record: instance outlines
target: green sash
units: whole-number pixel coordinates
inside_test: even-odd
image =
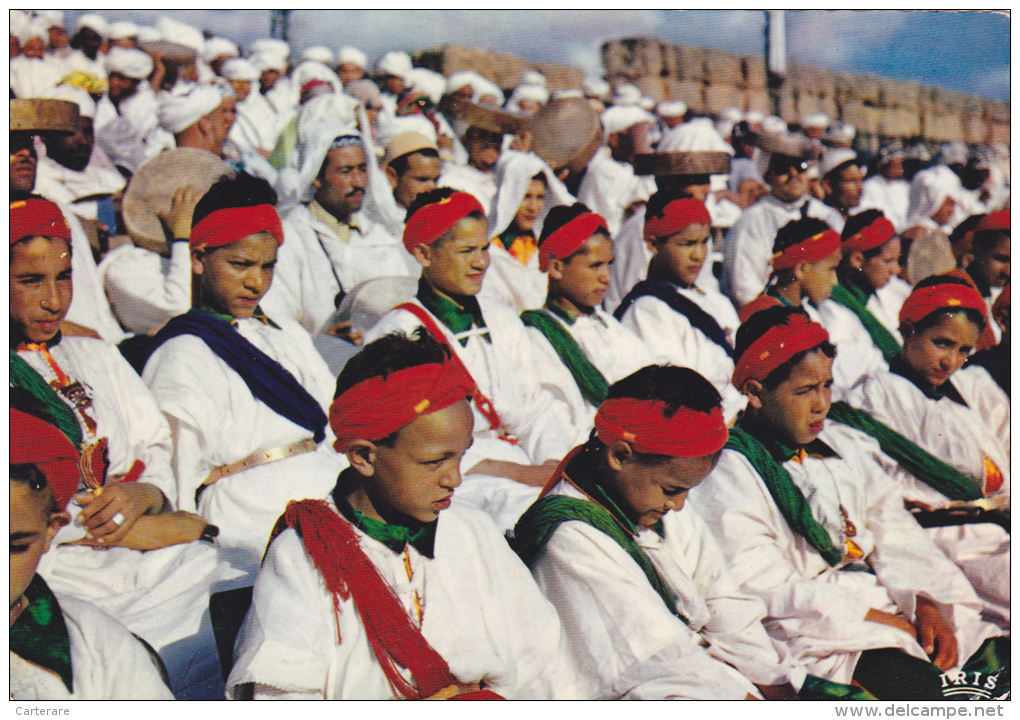
[[[461,298],[463,304],[452,298],[433,289],[423,278],[419,280],[418,291],[416,296],[423,306],[434,315],[455,335],[465,332],[474,326],[481,328],[487,328],[477,300],[474,296]],[[469,338],[462,338],[458,340],[462,346],[466,347]],[[491,344],[491,339],[487,331],[482,337]]]
[[[41,576],[36,574],[24,593],[30,603],[10,628],[9,641],[10,651],[26,660],[58,675],[69,692],[73,692],[70,641],[64,617],[56,598]]]
[[[854,408],[841,400],[831,404],[828,418],[862,431],[878,441],[883,452],[920,480],[952,500],[972,501],[982,498],[981,482],[963,473],[936,457],[862,410]]]
[[[900,352],[900,345],[892,334],[874,316],[866,307],[867,293],[852,282],[847,281],[837,285],[832,289],[831,297],[834,301],[848,308],[856,315],[887,362],[893,357]]]
[[[9,350],[10,386],[23,388],[36,398],[47,410],[51,420],[68,438],[80,450],[83,440],[82,429],[74,412],[51,386],[14,350]]]
[[[732,427],[726,447],[744,455],[761,478],[788,525],[818,551],[830,566],[836,566],[843,558],[843,552],[834,546],[827,530],[814,518],[801,490],[795,485],[789,474],[769,453],[762,443],[741,427]]]
[[[605,398],[608,391],[609,384],[600,372],[589,360],[569,331],[545,309],[525,310],[521,315],[522,322],[539,330],[550,343],[563,363],[570,372],[582,395],[592,405],[597,408]]]

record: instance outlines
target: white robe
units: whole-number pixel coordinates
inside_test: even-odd
[[[548,288],[548,275],[539,269],[538,248],[524,265],[507,250],[497,237],[489,245],[490,264],[486,272],[480,296],[489,299],[495,303],[499,303],[518,314],[528,309],[540,308],[544,303]]]
[[[525,568],[487,517],[479,512],[455,506],[440,514],[432,559],[409,546],[399,555],[355,528],[362,549],[417,625],[413,596],[418,592],[423,610],[421,634],[446,661],[452,674],[463,684],[484,681],[486,687],[511,699],[577,699],[576,683],[566,659],[562,631],[554,609],[541,594]],[[394,694],[373,653],[352,600],[340,601],[339,612],[334,614],[333,598],[324,588],[322,576],[307,556],[301,540],[293,529],[287,529],[272,543],[255,584],[253,603],[237,640],[236,661],[227,683],[229,695],[239,684],[256,682],[256,694],[285,699],[394,699]],[[412,578],[408,580],[405,562],[411,568]]]
[[[10,87],[16,98],[44,98],[49,96],[51,91],[60,81],[66,72],[63,60],[52,56],[41,58],[31,58],[21,55],[10,59],[9,68],[9,77]]]
[[[643,296],[634,301],[622,317],[622,323],[640,337],[655,355],[657,362],[692,368],[712,383],[723,397],[723,410],[728,423],[746,406],[746,398],[730,383],[735,363],[721,347],[695,328],[685,316],[675,311],[662,301],[652,296]],[[717,321],[732,345],[739,323],[739,318],[728,298],[717,292],[705,291],[697,287],[691,289],[677,288],[679,294],[695,303]]]
[[[45,155],[45,149],[41,142],[37,144],[37,150],[42,148],[43,152],[39,153],[35,192],[52,201],[70,205],[77,216],[90,220],[97,220],[98,204],[94,196],[110,196],[122,190],[127,182],[100,147],[94,147],[88,164],[83,171],[75,171],[63,166]],[[115,228],[110,228],[111,234]]]
[[[538,585],[558,609],[574,662],[590,686],[583,694],[599,699],[665,699],[740,700],[749,695],[761,697],[754,684],[775,685],[791,682],[799,688],[805,676],[803,669],[793,669],[780,655],[782,645],[773,645],[762,624],[766,607],[758,598],[741,592],[727,572],[721,552],[702,521],[692,510],[668,513],[663,519],[665,539],[649,529],[640,530],[636,539],[676,598],[676,610],[687,619],[686,623],[670,610],[648,581],[640,566],[609,536],[582,521],[569,521],[559,526],[532,570]],[[562,480],[551,493],[584,499],[583,494]]]
[[[909,203],[909,193],[910,183],[903,179],[890,180],[881,175],[875,175],[865,180],[862,185],[862,192],[859,205],[859,209],[878,209],[889,219],[898,233],[905,231],[907,227],[907,215]]]
[[[625,219],[625,212],[631,205],[648,200],[656,190],[654,177],[649,175],[641,176],[635,175],[632,165],[613,160],[609,147],[601,147],[588,164],[586,173],[578,189],[577,199],[606,220],[611,237],[616,238]]]
[[[724,245],[724,258],[721,288],[739,308],[752,301],[764,290],[771,272],[772,251],[777,231],[790,222],[800,219],[803,205],[808,204],[807,216],[823,220],[837,232],[841,232],[844,224],[841,215],[835,210],[813,197],[806,195],[796,202],[786,203],[769,193],[747,208],[727,234]]]
[[[500,305],[479,298],[480,309],[493,342],[488,342],[472,327],[466,347],[433,315],[433,320],[441,328],[448,343],[462,361],[481,391],[492,403],[506,431],[518,439],[519,445],[500,440],[483,415],[473,405],[475,441],[462,460],[461,467],[466,476],[453,502],[465,502],[488,512],[501,528],[509,529],[537,496],[540,489],[505,478],[465,472],[484,459],[502,460],[526,465],[561,459],[570,449],[586,440],[587,432],[580,432],[570,421],[570,410],[563,401],[551,395],[532,372],[535,361],[525,326],[515,314]],[[393,310],[385,315],[365,337],[365,344],[394,330],[409,333],[421,326],[420,321],[407,310]]]
[[[870,608],[914,619],[915,596],[921,594],[934,601],[952,628],[958,642],[960,662],[965,662],[988,637],[1000,634],[995,627],[980,620],[980,602],[964,575],[945,557],[903,507],[899,491],[874,458],[879,452],[876,441],[839,423],[827,422],[819,438],[839,454],[840,458],[807,458],[801,463],[791,460],[782,464],[805,497],[813,515],[827,531],[838,549],[844,546],[842,506],[857,529],[854,538],[875,572],[835,570],[786,522],[761,479],[745,456],[734,450],[724,450],[718,466],[688,497],[690,505],[704,518],[726,556],[731,573],[743,590],[762,597],[768,609],[766,627],[773,638],[786,643],[796,663],[806,665],[807,672],[838,683],[849,683],[862,650],[894,647],[925,661],[927,657],[912,636],[893,627],[863,619]]]
[[[483,172],[469,165],[460,165],[444,160],[437,187],[447,187],[473,195],[480,203],[487,218],[492,211],[497,189],[495,172]]]
[[[171,460],[176,482],[170,497],[182,509],[198,512],[220,528],[218,541],[222,547],[238,547],[248,551],[248,561],[256,567],[274,524],[289,500],[326,497],[344,463],[333,449],[331,431],[316,450],[238,472],[206,486],[196,503],[196,494],[206,477],[216,468],[239,461],[256,452],[288,446],[311,437],[310,431],[283,417],[255,397],[244,381],[197,336],[183,335],[168,340],[153,353],[142,373],[169,425],[173,444]],[[278,330],[252,318],[238,321],[238,333],[288,370],[327,412],[335,383],[311,342],[310,336],[294,322],[280,317]]]
[[[274,282],[261,304],[271,318],[286,317],[298,322],[311,334],[319,334],[336,311],[335,298],[341,290],[348,292],[364,281],[385,276],[413,276],[411,265],[413,261],[400,242],[381,227],[358,215],[355,219],[364,230],[363,234],[352,228],[349,239],[343,242],[323,223],[316,220],[307,206],[297,206],[285,216],[283,225],[285,242],[280,246]]]
[[[151,88],[144,80],[133,95],[121,101],[116,108],[105,94],[98,103],[94,123],[97,146],[103,149],[114,164],[135,172],[147,161],[161,152],[176,147],[174,136],[159,125],[157,110],[159,105]]]
[[[228,137],[243,149],[272,152],[281,129],[278,125],[278,118],[272,107],[262,94],[255,88],[236,106],[237,116]]]
[[[152,334],[170,319],[187,311],[191,304],[192,285],[190,248],[188,242],[172,242],[170,258],[165,257],[153,251],[128,243],[111,250],[100,263],[99,271],[115,315],[123,326],[133,333]]]
[[[69,693],[62,680],[54,673],[9,651],[10,671],[9,699],[19,701],[116,700],[172,700],[173,696],[162,680],[148,652],[123,625],[94,605],[72,597],[62,596],[58,599],[68,633],[70,644],[73,693]]]

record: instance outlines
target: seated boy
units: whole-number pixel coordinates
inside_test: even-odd
[[[566,403],[547,392],[534,374],[535,362],[524,325],[512,310],[478,296],[489,264],[489,239],[480,203],[471,194],[441,188],[419,195],[410,206],[403,244],[423,267],[416,298],[389,311],[365,337],[367,342],[394,331],[410,332],[425,326],[434,337],[451,349],[453,360],[464,366],[475,384],[476,442],[466,456],[464,466],[467,478],[458,499],[487,511],[503,529],[509,529],[535,498],[561,457],[588,433],[573,426]]]
[[[971,250],[972,258],[966,269],[984,298],[989,310],[1003,289],[1010,281],[1010,211],[1007,209],[988,214],[977,225],[974,232]],[[998,327],[993,325],[992,330],[997,342],[1002,335]]]
[[[805,677],[783,660],[761,624],[766,609],[759,599],[740,591],[727,572],[722,555],[700,517],[684,507],[685,495],[711,472],[728,437],[717,390],[695,371],[666,365],[645,367],[611,386],[595,417],[595,436],[570,453],[540,499],[522,517],[515,528],[514,547],[531,567],[540,588],[559,610],[573,659],[589,685],[583,694],[602,699],[738,699],[753,698],[797,699],[790,681],[795,674],[798,687]]]
[[[633,330],[648,346],[659,361],[692,368],[707,378],[722,394],[724,415],[730,423],[743,407],[743,398],[728,382],[733,362],[732,338],[739,323],[736,311],[728,298],[716,291],[701,288],[696,283],[707,255],[712,220],[704,203],[694,198],[679,197],[667,191],[661,191],[652,196],[646,208],[644,238],[653,255],[648,268],[648,278],[631,289],[614,314],[627,327]]]
[[[450,503],[461,481],[460,462],[472,442],[473,417],[468,401],[474,384],[451,358],[447,349],[420,330],[413,339],[394,333],[367,345],[341,372],[330,414],[337,452],[345,453],[351,465],[341,473],[328,500],[292,502],[278,524],[255,585],[253,603],[239,637],[227,691],[239,698],[253,682],[255,698],[378,699],[500,695],[510,698],[574,697],[575,685],[565,660],[558,616],[485,514]]]
[[[734,384],[748,395],[748,407],[710,479],[691,494],[691,503],[713,531],[741,588],[764,599],[768,609],[767,629],[810,673],[838,683],[856,682],[880,699],[941,699],[944,671],[991,672],[994,660],[1008,656],[1008,639],[986,640],[1000,634],[998,629],[980,619],[980,601],[959,569],[948,560],[904,509],[901,494],[875,459],[878,444],[856,429],[824,420],[830,408],[833,349],[823,328],[797,309],[767,308],[748,319],[738,332]],[[989,662],[968,661],[980,648]]]
[[[48,550],[56,533],[71,520],[65,509],[79,484],[79,452],[60,430],[36,417],[13,409],[10,413],[10,625],[9,648],[10,676],[9,695],[11,700],[161,700],[174,699],[146,648],[121,624],[91,603],[62,595],[59,601],[36,570],[41,557]]]
[[[548,292],[544,308],[524,311],[521,317],[533,342],[537,373],[545,386],[569,404],[575,426],[585,431],[590,430],[595,413],[610,384],[653,362],[652,352],[633,332],[599,307],[607,291],[614,246],[602,217],[589,211],[582,203],[551,208],[545,219],[539,243],[539,268],[548,274]]]

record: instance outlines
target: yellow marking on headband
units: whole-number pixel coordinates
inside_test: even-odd
[[[430,406],[431,402],[427,399],[423,399],[423,400],[416,404],[413,408],[416,414],[421,414]]]
[[[759,355],[759,360],[763,360],[770,356],[770,351],[766,350],[764,352]]]
[[[622,435],[622,439],[626,441],[631,443],[635,442],[636,438],[635,434],[626,430]]]
[[[26,205],[26,201],[16,201],[10,203],[10,210],[18,209]]]
[[[945,302],[950,306],[958,306],[962,304],[961,300],[957,298],[950,298]]]

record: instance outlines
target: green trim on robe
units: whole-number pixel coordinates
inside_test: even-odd
[[[72,676],[72,662],[69,635],[62,611],[56,598],[41,576],[36,573],[25,592],[29,604],[10,628],[9,649],[23,659],[50,671],[59,676],[69,693],[73,693]]]
[[[856,315],[887,362],[900,352],[901,348],[897,340],[885,327],[866,307],[868,293],[849,280],[834,286],[830,297],[836,302],[846,307]]]
[[[58,427],[80,451],[83,441],[83,433],[77,417],[74,412],[54,389],[14,350],[10,350],[9,366],[11,386],[22,388],[38,399],[48,412],[48,420]]]
[[[204,314],[218,319],[236,328],[237,326],[237,319],[230,315],[210,310],[200,310],[196,308],[196,312],[200,312]],[[265,315],[259,306],[254,309],[252,317],[273,328],[280,329],[278,325]]]
[[[458,301],[432,287],[421,277],[418,287],[417,298],[425,308],[438,318],[453,334],[460,334],[476,326],[480,328],[487,328],[476,297],[471,296],[462,298]],[[458,340],[462,346],[466,346],[469,338],[463,338]],[[483,336],[491,345],[491,339],[487,331]]]
[[[341,515],[373,539],[381,543],[397,554],[402,553],[406,545],[410,544],[423,555],[429,558],[434,558],[434,545],[438,519],[430,523],[417,523],[415,527],[400,525],[370,518],[353,508],[344,496],[334,490],[333,499]]]
[[[553,347],[557,355],[569,371],[585,400],[595,407],[599,406],[605,398],[609,388],[609,384],[596,366],[592,364],[569,331],[552,316],[549,310],[525,310],[520,316],[523,323],[540,331]]]
[[[272,151],[268,160],[274,169],[278,171],[284,168],[292,155],[297,143],[297,115],[295,115],[282,130]]]

